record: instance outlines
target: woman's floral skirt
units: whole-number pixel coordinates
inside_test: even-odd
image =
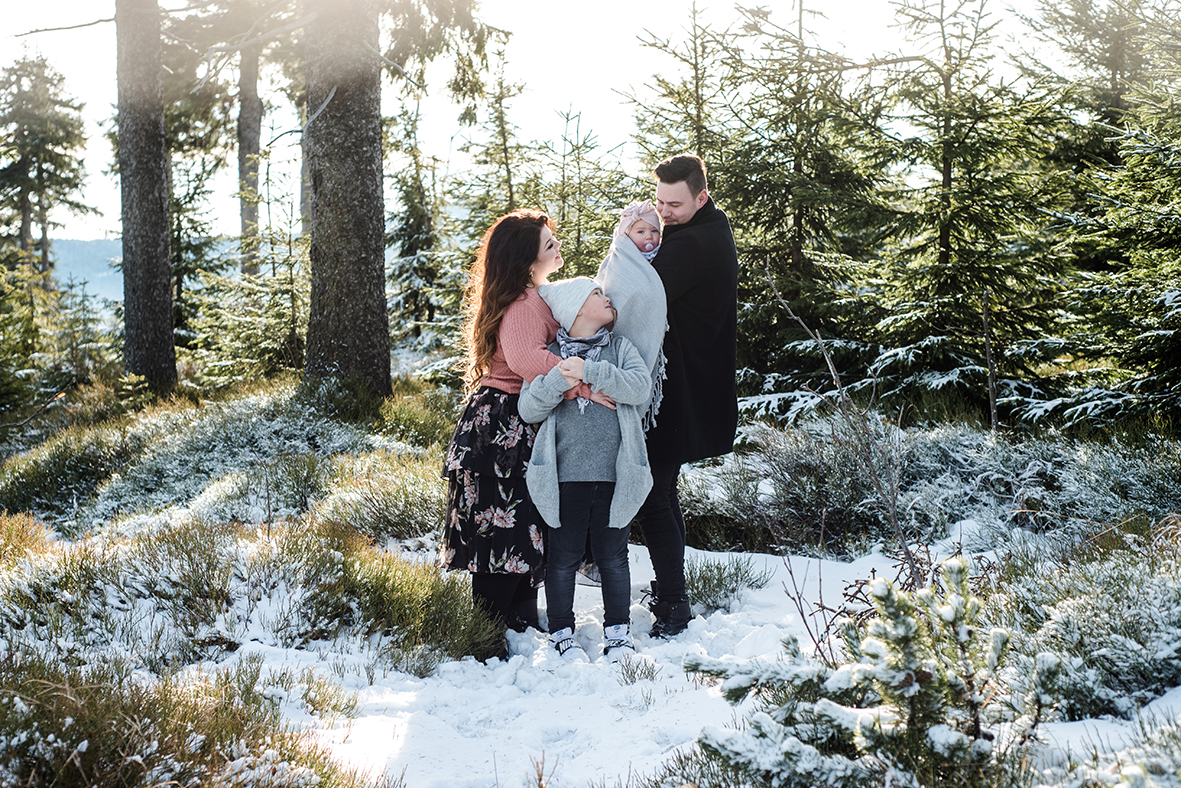
[[[443,475],[449,484],[446,517],[439,561],[443,567],[485,573],[528,574],[536,587],[545,578],[544,552],[545,524],[532,501],[526,485],[525,470],[532,451],[536,429],[519,418],[517,395],[482,386],[474,392],[460,419],[445,456]]]

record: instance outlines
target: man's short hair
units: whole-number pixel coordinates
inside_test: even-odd
[[[661,183],[670,184],[685,182],[694,197],[707,188],[706,166],[701,158],[694,154],[685,153],[673,156],[663,161],[655,167],[654,174]]]

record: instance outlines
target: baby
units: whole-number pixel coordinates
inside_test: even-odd
[[[621,216],[616,235],[623,235],[630,239],[645,258],[650,261],[657,255],[661,237],[661,224],[658,212],[649,200],[632,202],[621,211]]]
[[[665,375],[663,345],[666,329],[666,296],[663,283],[652,263],[659,250],[661,241],[661,218],[650,200],[631,202],[622,210],[611,246],[595,277],[620,313],[613,332],[628,339],[640,353],[653,381],[649,404],[644,409],[643,427],[646,431],[654,424],[662,398],[662,382]]]
[[[576,576],[589,540],[600,572],[604,612],[604,654],[612,663],[636,652],[630,633],[630,577],[627,547],[630,521],[647,496],[652,484],[641,421],[650,398],[651,376],[639,352],[628,340],[611,332],[616,316],[611,302],[594,279],[579,277],[539,286],[538,292],[561,327],[549,350],[564,359],[547,374],[523,383],[518,404],[521,417],[531,423],[541,422],[525,478],[534,503],[547,525],[547,562],[545,588],[550,639],[553,649],[567,662],[587,662],[587,655],[575,639],[573,602]],[[563,394],[581,380],[614,399],[615,410],[586,399],[566,400]]]

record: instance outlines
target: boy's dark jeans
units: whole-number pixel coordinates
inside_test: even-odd
[[[652,562],[655,576],[659,586],[659,599],[664,602],[675,603],[686,601],[684,562],[686,539],[686,529],[679,504],[677,484],[681,464],[668,465],[652,464],[653,488],[634,519],[640,527]]]
[[[601,589],[604,606],[604,627],[627,623],[630,619],[630,574],[628,562],[628,527],[614,528],[609,526],[610,507],[615,486],[613,482],[565,482],[559,484],[559,512],[561,527],[549,529],[545,590],[549,633],[554,633],[574,625],[573,605],[576,573],[583,560],[588,536],[601,577]]]

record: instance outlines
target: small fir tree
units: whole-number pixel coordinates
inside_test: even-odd
[[[1010,636],[1002,629],[982,630],[980,601],[969,588],[969,563],[956,557],[942,564],[942,585],[907,594],[882,578],[867,582],[866,593],[877,615],[867,625],[845,620],[840,628],[849,662],[828,666],[805,658],[793,637],[785,641],[786,657],[778,662],[718,660],[692,655],[685,658],[686,669],[721,680],[724,696],[734,704],[754,694],[762,701],[741,729],[705,728],[698,742],[706,756],[745,776],[753,786],[829,785],[853,788],[887,785],[929,786],[1002,784],[1000,751],[992,725],[1004,714],[996,698],[1004,695],[999,674]],[[1028,733],[1041,717],[1027,716],[1015,727]],[[1011,746],[1022,746],[1016,736]]]

